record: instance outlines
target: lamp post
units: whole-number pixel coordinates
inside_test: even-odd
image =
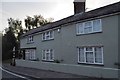
[[[15,46],[13,49],[13,55],[12,62],[12,66],[15,66],[16,65],[15,60]]]

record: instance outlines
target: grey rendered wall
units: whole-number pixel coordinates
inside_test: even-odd
[[[85,75],[92,76],[94,75],[100,77],[101,75],[105,77],[118,77],[118,70],[116,65],[113,64],[116,62],[118,62],[118,26],[118,16],[116,15],[117,16],[113,16],[102,18],[102,33],[98,33],[85,35],[76,36],[76,28],[75,24],[68,25],[61,27],[60,33],[56,30],[54,30],[55,35],[54,36],[54,40],[46,41],[42,41],[42,36],[41,34],[34,36],[34,43],[32,44],[26,44],[26,38],[21,39],[21,48],[32,47],[37,47],[36,54],[37,58],[41,59],[40,60],[39,63],[35,62],[31,64],[31,63],[28,62],[28,64],[24,66],[30,65],[27,67],[40,68],[51,69],[57,71],[59,70],[63,72],[73,73],[78,74],[82,74],[83,73]],[[104,49],[103,58],[104,56],[104,66],[88,65],[77,64],[78,58],[77,46],[89,46],[87,45],[92,46],[96,46],[103,45]],[[52,68],[46,68],[46,63],[44,63],[41,61],[42,55],[42,50],[44,49],[54,49],[54,53],[55,59],[64,60],[59,66],[55,64],[50,62],[51,67]],[[68,66],[68,65],[79,65],[76,67],[74,66]],[[61,65],[64,64],[69,64],[67,65],[65,66]],[[67,66],[71,69],[67,70]],[[40,67],[40,66],[44,64],[45,64],[44,66]],[[55,65],[51,65],[52,64],[54,64]],[[20,65],[19,63],[18,65]],[[75,68],[75,72],[74,70]],[[36,63],[38,64],[35,64]],[[79,69],[78,67],[79,66]],[[89,67],[86,67],[87,66]],[[59,68],[61,69],[58,69]],[[82,73],[81,72],[82,70]]]
[[[63,62],[63,63],[72,64],[77,64],[78,54],[77,50],[77,46],[83,46],[94,45],[92,46],[97,45],[103,45],[104,47],[104,67],[116,68],[118,67],[113,64],[116,62],[118,62],[118,45],[117,47],[118,43],[118,16],[112,16],[110,17],[102,18],[102,23],[103,31],[102,33],[90,34],[86,35],[76,36],[76,29],[75,24],[66,26],[61,28],[61,32],[59,33],[58,34],[56,30],[55,33],[55,37],[53,41],[47,41],[43,43],[41,47],[46,48],[55,48],[55,57],[58,58],[65,60]]]
[[[102,25],[103,31],[102,33],[98,33],[85,35],[76,36],[76,29],[75,24],[69,25],[61,28],[61,30],[59,34],[56,29],[54,32],[55,33],[54,40],[46,41],[42,41],[42,35],[38,35],[34,36],[34,43],[32,44],[26,44],[26,38],[21,39],[21,47],[37,47],[36,54],[37,52],[37,56],[41,61],[41,54],[43,49],[54,49],[54,53],[55,59],[64,60],[62,63],[71,64],[77,64],[78,58],[77,46],[86,46],[91,45],[95,46],[102,45],[104,46],[104,55],[103,53],[104,59],[104,67],[116,68],[118,67],[113,64],[116,62],[118,62],[118,30],[118,16],[112,16],[110,17],[102,18]]]
[[[41,54],[40,56],[41,52],[40,54],[41,48],[38,46],[42,45],[39,43],[41,43],[41,39],[40,41],[41,35],[35,35],[33,39],[34,39],[34,43],[29,43],[28,45],[27,41],[27,37],[22,38],[20,41],[20,47],[23,48],[27,48],[36,47],[37,48],[36,51],[36,58],[41,58]]]
[[[117,68],[117,66],[113,64],[115,64],[115,62],[118,62],[118,56],[117,58],[118,54],[118,16],[112,16],[110,17],[104,18],[103,21],[103,34],[100,36],[102,36],[101,40],[102,38],[101,42],[102,40],[104,47],[104,55],[103,53],[104,57],[104,65],[107,67]]]
[[[79,46],[84,45],[82,46],[86,45],[84,46],[91,45],[101,45],[105,46],[103,47],[104,51],[103,50],[104,54],[103,52],[104,62],[104,67],[116,68],[117,67],[113,64],[116,62],[118,62],[118,56],[117,58],[118,54],[118,45],[117,47],[118,43],[118,16],[112,16],[110,17],[102,18],[102,28],[103,32],[101,33],[92,34],[88,35],[79,36],[75,38],[76,45]]]

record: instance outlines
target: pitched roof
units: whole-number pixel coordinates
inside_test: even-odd
[[[120,12],[120,0],[119,2],[112,4],[102,7],[96,9],[86,12],[85,12],[81,14],[76,14],[68,17],[55,22],[48,24],[45,25],[38,28],[33,29],[29,31],[21,36],[22,37],[32,34],[36,33],[49,29],[57,27],[61,25],[69,23],[78,21],[87,19],[92,18],[98,17],[101,16],[115,13]]]

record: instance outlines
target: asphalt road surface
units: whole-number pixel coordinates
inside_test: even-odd
[[[27,77],[20,75],[14,73],[1,68],[0,70],[2,70],[2,80],[32,80]]]

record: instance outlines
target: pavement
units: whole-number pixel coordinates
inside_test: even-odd
[[[53,71],[47,70],[38,69],[25,67],[17,66],[11,66],[11,65],[7,63],[8,64],[3,63],[5,64],[2,64],[2,68],[13,73],[23,76],[27,78],[27,80],[38,80],[36,79],[41,80],[51,80],[49,79],[53,80],[57,80],[55,79],[60,80],[58,79],[62,80],[60,79],[65,80],[119,80],[117,79],[105,79],[101,78],[89,77],[78,75],[66,73]],[[22,80],[24,79],[19,79],[21,80]],[[14,79],[17,80],[18,80],[18,79]]]
[[[38,69],[25,67],[17,66],[12,66],[9,64],[3,64],[3,68],[9,71],[19,74],[31,77],[32,78],[89,78],[87,77],[78,75],[66,73],[58,72],[47,70]]]

